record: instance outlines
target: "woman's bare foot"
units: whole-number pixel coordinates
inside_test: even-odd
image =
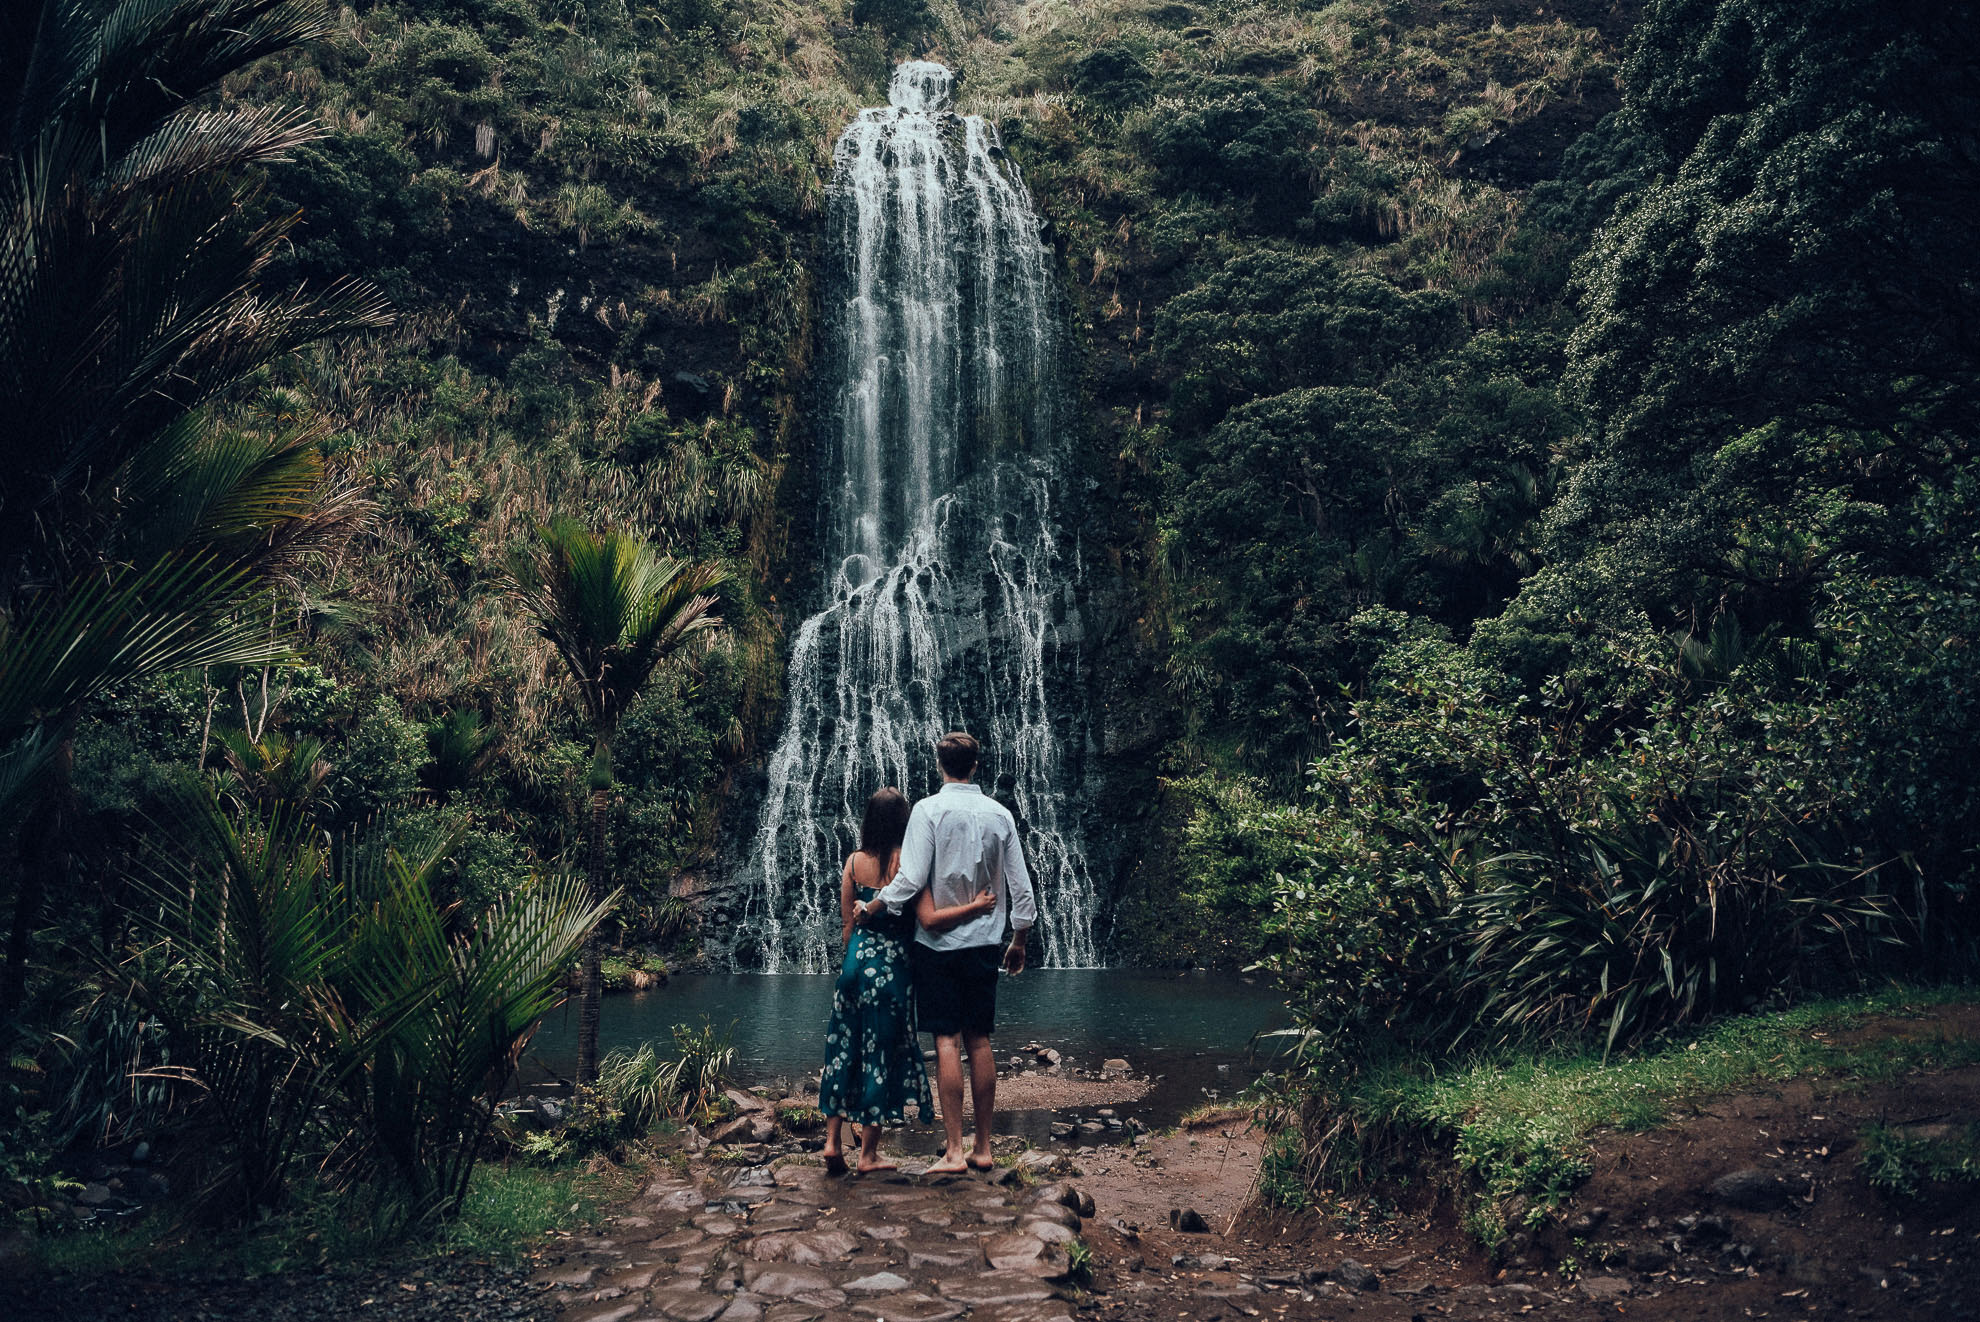
[[[834,1177],[846,1175],[848,1169],[848,1165],[842,1153],[837,1151],[826,1151],[822,1153],[827,1174]]]

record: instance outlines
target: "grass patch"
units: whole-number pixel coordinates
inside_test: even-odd
[[[1467,1220],[1475,1236],[1490,1247],[1516,1198],[1515,1219],[1531,1227],[1542,1223],[1591,1171],[1590,1136],[1600,1130],[1641,1131],[1661,1125],[1682,1108],[1707,1098],[1811,1076],[1883,1082],[1920,1069],[1944,1069],[1980,1062],[1980,1040],[1929,1034],[1850,1036],[1869,1016],[1914,1017],[1934,1006],[1980,1002],[1980,988],[1954,987],[1929,989],[1896,988],[1870,995],[1815,1001],[1789,1010],[1727,1019],[1654,1052],[1604,1063],[1598,1054],[1493,1055],[1444,1072],[1424,1061],[1403,1061],[1372,1069],[1343,1105],[1362,1133],[1406,1135],[1412,1144],[1446,1151],[1481,1203]]]
[[[507,1167],[484,1165],[476,1169],[460,1218],[447,1228],[442,1242],[445,1247],[475,1255],[503,1259],[518,1258],[526,1247],[555,1229],[586,1225],[594,1221],[609,1178],[581,1171],[542,1170],[519,1165]]]
[[[1950,1135],[1925,1135],[1879,1125],[1866,1129],[1860,1136],[1861,1150],[1858,1163],[1871,1186],[1898,1197],[1915,1197],[1935,1186],[1980,1185],[1980,1125],[1970,1125]]]

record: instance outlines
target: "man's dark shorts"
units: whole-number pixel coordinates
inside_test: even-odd
[[[961,1034],[989,1034],[993,1027],[998,977],[1004,948],[992,944],[939,952],[915,940],[910,945],[911,968],[919,1030],[941,1036]]]

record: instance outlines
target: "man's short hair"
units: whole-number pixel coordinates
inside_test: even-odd
[[[966,779],[974,773],[979,759],[980,747],[978,741],[969,734],[961,732],[951,732],[942,737],[935,746],[938,763],[945,774],[956,779]]]

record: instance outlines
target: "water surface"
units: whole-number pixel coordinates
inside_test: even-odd
[[[1215,1093],[1227,1097],[1269,1063],[1250,1050],[1253,1037],[1290,1021],[1282,1000],[1265,984],[1232,976],[1116,970],[1029,969],[1018,978],[1000,978],[996,1046],[1000,1063],[1031,1041],[1060,1051],[1067,1067],[1096,1068],[1107,1058],[1126,1058],[1137,1073],[1162,1076],[1151,1096],[1114,1109],[1156,1125],[1172,1123],[1182,1111]],[[601,1024],[601,1053],[653,1041],[664,1056],[671,1051],[671,1028],[678,1023],[697,1028],[704,1020],[728,1031],[737,1053],[736,1076],[741,1083],[799,1083],[819,1071],[833,979],[826,975],[679,975],[663,987],[605,998]],[[576,1007],[574,1001],[547,1019],[527,1055],[525,1078],[569,1074],[575,1059]]]

